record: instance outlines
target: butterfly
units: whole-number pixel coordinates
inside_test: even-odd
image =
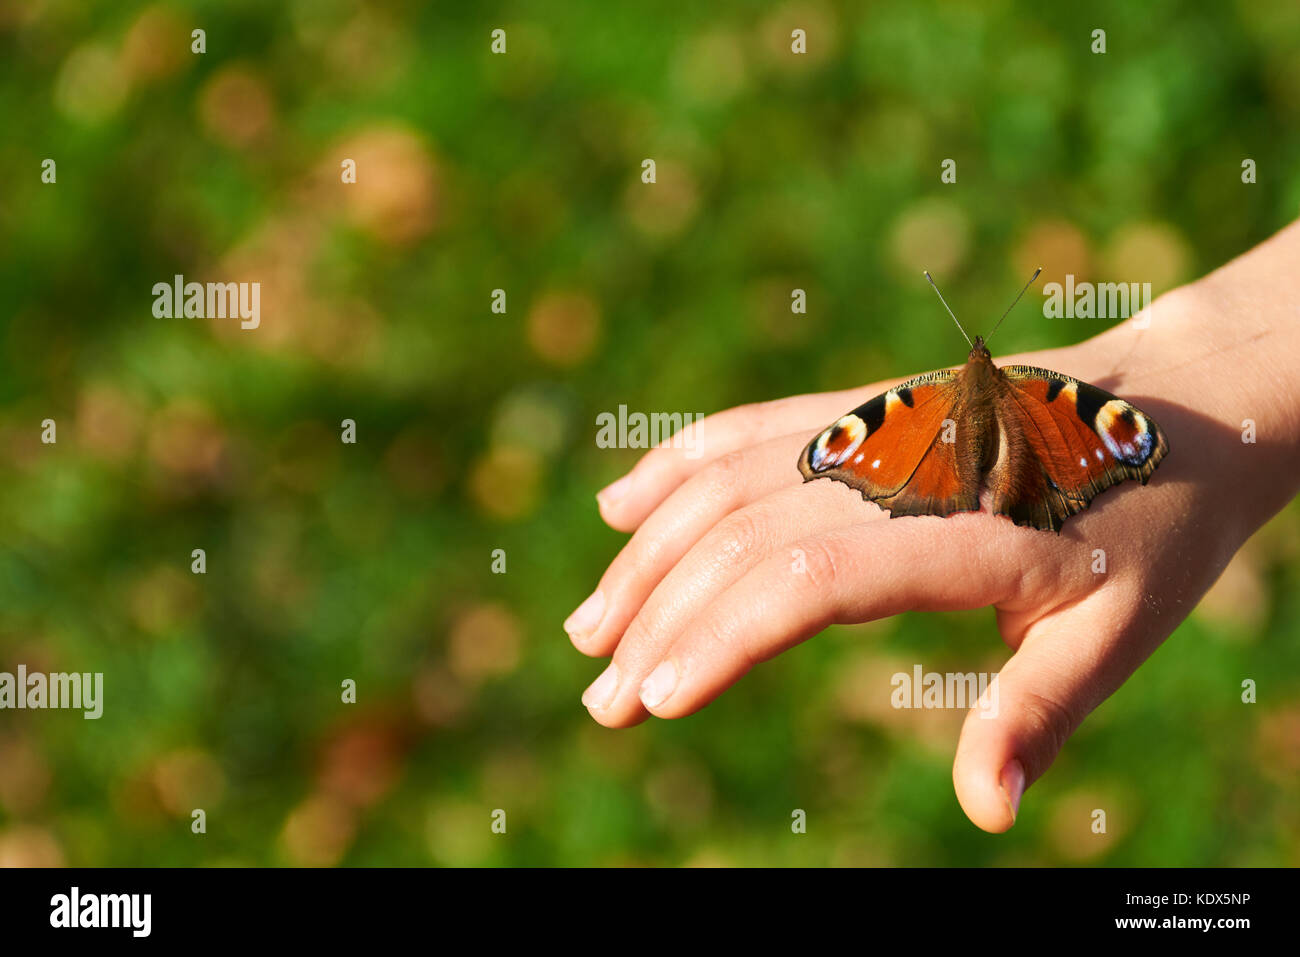
[[[1119,397],[1067,375],[1033,366],[995,366],[983,337],[966,338],[971,347],[965,366],[932,372],[910,379],[846,413],[812,439],[797,461],[805,482],[825,477],[845,483],[888,511],[891,517],[924,515],[945,516],[978,509],[981,487],[990,489],[992,511],[1019,525],[1059,532],[1067,518],[1087,508],[1095,495],[1125,480],[1136,479],[1145,485],[1168,451],[1168,438],[1153,419]],[[1040,273],[1039,268],[995,326],[995,330]],[[935,285],[935,291],[956,323],[956,318]]]

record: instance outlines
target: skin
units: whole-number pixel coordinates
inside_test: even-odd
[[[968,716],[956,748],[953,777],[957,799],[973,824],[996,834],[1012,827],[1025,789],[1044,774],[1072,733],[1184,620],[1248,537],[1300,489],[1300,228],[1298,222],[1212,274],[1161,297],[1144,312],[1077,346],[996,358],[997,365],[1028,364],[1064,372],[1125,398],[1159,422],[1172,449],[1146,488],[1129,481],[1101,494],[1057,534],[1019,527],[989,513],[986,494],[980,512],[894,519],[842,483],[822,479],[805,485],[794,463],[806,443],[838,416],[907,378],[746,406],[713,415],[697,425],[695,456],[671,447],[652,450],[628,474],[597,495],[602,517],[613,528],[634,533],[604,574],[595,593],[564,624],[574,645],[585,654],[614,659],[582,697],[594,720],[610,728],[630,727],[651,716],[678,719],[701,709],[753,667],[836,623],[865,622],[904,612],[996,607],[999,632],[1013,653],[1000,673],[997,717]],[[1092,572],[1096,548],[1105,549],[1107,573]],[[1256,442],[1242,442],[1245,419],[1256,422]],[[806,573],[794,572],[793,550],[803,550]]]

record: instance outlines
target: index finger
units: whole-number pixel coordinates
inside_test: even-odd
[[[834,392],[810,394],[740,406],[711,415],[687,427],[676,437],[647,452],[631,471],[598,493],[597,498],[602,517],[611,527],[623,531],[635,530],[675,489],[710,463],[727,454],[774,437],[822,428],[841,414],[889,387],[887,383]]]

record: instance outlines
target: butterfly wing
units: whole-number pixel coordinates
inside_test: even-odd
[[[955,426],[961,399],[959,371],[943,370],[916,377],[874,398],[841,417],[815,437],[804,450],[797,464],[806,481],[826,477],[845,483],[890,512],[892,517],[907,515],[948,515],[958,511],[977,511],[979,483],[977,457],[963,454],[966,434]]]
[[[1103,390],[1060,373],[1029,366],[1003,366],[1000,393],[994,398],[1001,446],[998,459],[987,479],[993,491],[993,512],[1010,517],[1016,524],[1059,531],[1066,518],[1085,509],[1098,493],[1125,480],[1136,479],[1145,484],[1168,451],[1166,436],[1153,419],[1123,400]]]

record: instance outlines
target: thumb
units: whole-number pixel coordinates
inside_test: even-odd
[[[1116,690],[1149,654],[1158,642],[1149,640],[1137,618],[1126,618],[1119,609],[1134,605],[1116,600],[1109,589],[1101,589],[1076,605],[1038,620],[1027,629],[1019,647],[964,723],[954,762],[953,775],[957,799],[972,822],[988,832],[1002,833],[1014,824],[1023,792],[1048,769],[1071,734],[1097,705]]]

